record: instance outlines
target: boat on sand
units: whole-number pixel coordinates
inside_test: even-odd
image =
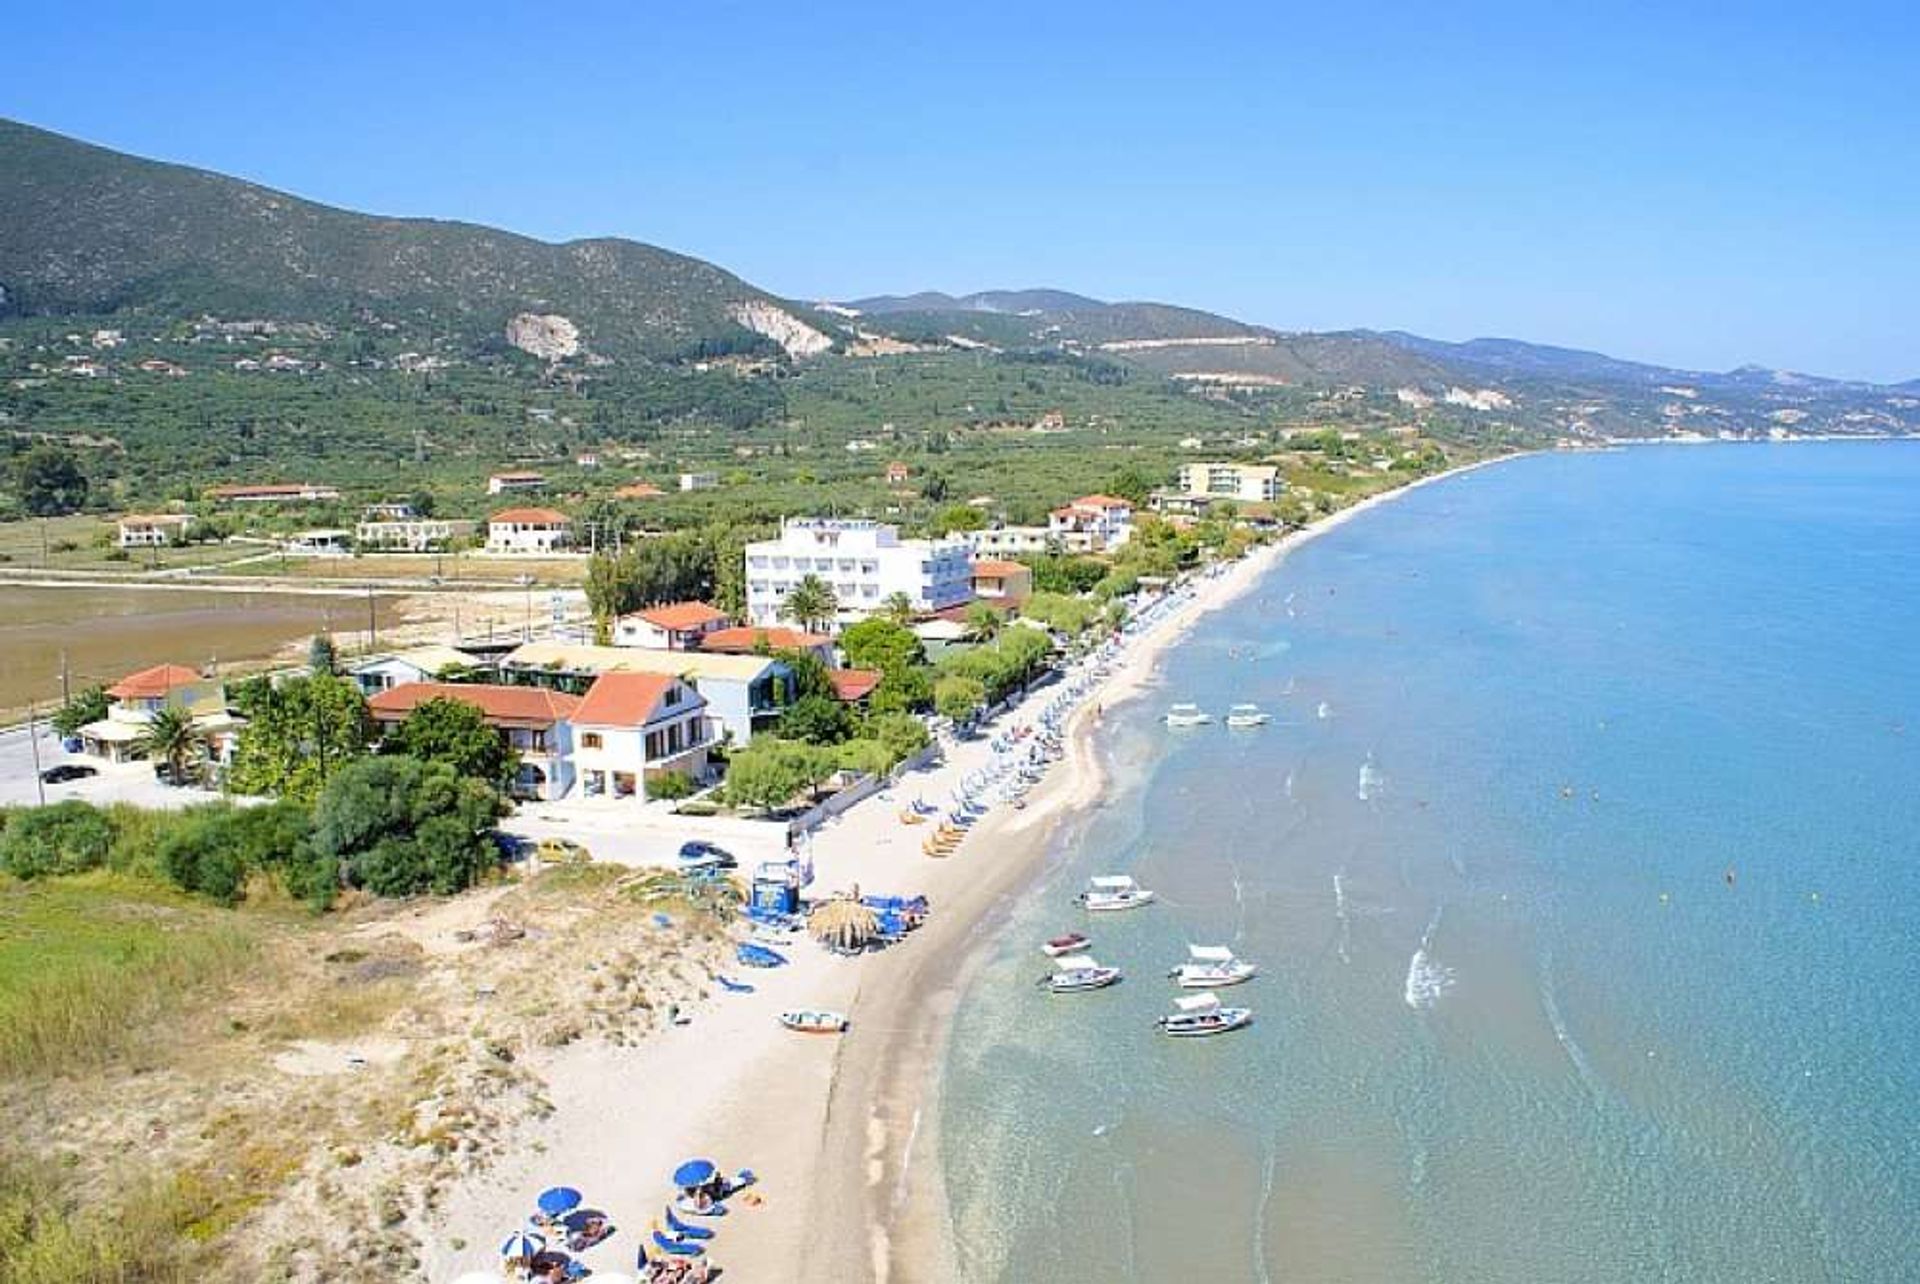
[[[778,1019],[782,1025],[791,1030],[804,1033],[837,1034],[845,1031],[850,1023],[844,1014],[828,1010],[792,1010],[781,1013]]]

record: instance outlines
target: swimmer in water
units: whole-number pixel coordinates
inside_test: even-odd
[[[1724,874],[1724,878],[1726,883],[1730,888],[1735,886],[1736,882],[1736,873],[1734,867],[1729,865]]]

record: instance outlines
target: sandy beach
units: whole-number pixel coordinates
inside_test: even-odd
[[[1202,616],[1234,601],[1300,545],[1416,487],[1466,470],[1460,468],[1372,498],[1191,581],[1180,602],[1135,635],[1067,723],[1067,753],[1020,809],[996,807],[949,859],[929,859],[919,847],[927,827],[901,824],[899,810],[913,796],[942,800],[993,757],[989,737],[1033,722],[1054,688],[1042,689],[974,739],[948,745],[944,761],[850,811],[814,835],[815,897],[856,886],[866,893],[925,894],[934,906],[930,921],[899,947],[849,960],[797,941],[788,967],[750,973],[751,995],[714,991],[691,1011],[689,1024],[668,1028],[630,1048],[583,1044],[543,1054],[531,1068],[547,1082],[552,1114],[507,1143],[511,1158],[455,1184],[437,1210],[421,1265],[431,1281],[498,1267],[496,1245],[524,1222],[537,1191],[557,1183],[576,1186],[612,1216],[619,1233],[582,1259],[600,1275],[628,1272],[670,1192],[667,1174],[683,1159],[696,1155],[758,1174],[757,1205],[736,1202],[711,1255],[733,1280],[939,1281],[952,1278],[934,1106],[945,1035],[981,942],[1103,795],[1100,715],[1154,685],[1157,659]],[[777,1013],[798,1006],[846,1011],[852,1027],[838,1039],[794,1034],[777,1024]]]

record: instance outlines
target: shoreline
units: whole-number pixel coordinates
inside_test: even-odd
[[[535,1054],[531,1067],[547,1081],[552,1117],[512,1128],[502,1148],[517,1156],[458,1182],[435,1211],[423,1247],[422,1273],[434,1281],[498,1264],[485,1250],[524,1218],[534,1193],[550,1184],[573,1184],[615,1215],[622,1232],[586,1258],[596,1270],[629,1270],[674,1165],[693,1154],[760,1173],[760,1204],[729,1217],[714,1255],[730,1276],[744,1280],[929,1281],[955,1278],[937,1118],[950,1019],[999,924],[1099,801],[1108,777],[1094,732],[1107,709],[1143,695],[1158,680],[1157,660],[1203,616],[1234,601],[1309,541],[1413,489],[1517,456],[1504,456],[1447,470],[1368,498],[1189,583],[1186,598],[1134,636],[1064,726],[1065,754],[1018,810],[996,806],[948,859],[928,859],[919,848],[925,827],[901,825],[897,814],[907,796],[941,799],[990,760],[992,734],[950,745],[940,766],[912,775],[815,832],[816,896],[855,885],[870,893],[925,893],[935,912],[903,947],[849,961],[798,940],[786,967],[749,973],[755,994],[710,993],[687,1012],[692,1024],[666,1027],[629,1047],[576,1046]],[[833,1040],[794,1035],[777,1025],[779,1010],[833,1008],[850,1016],[850,1030]],[[1000,721],[993,734],[1033,720],[1054,688],[1048,686]]]

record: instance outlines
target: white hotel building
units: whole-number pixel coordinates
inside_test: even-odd
[[[767,627],[780,622],[779,611],[783,599],[806,575],[813,574],[832,588],[839,602],[838,624],[852,623],[874,612],[895,593],[904,593],[919,612],[931,612],[966,603],[972,596],[969,546],[959,540],[900,539],[894,526],[867,520],[825,519],[789,519],[783,522],[780,539],[748,544],[745,550],[748,624]]]

